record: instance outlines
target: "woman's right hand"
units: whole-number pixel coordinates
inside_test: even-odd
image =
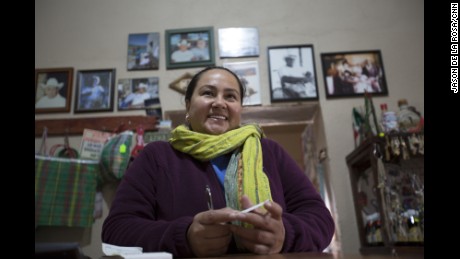
[[[228,222],[235,220],[235,213],[236,211],[229,208],[224,208],[222,209],[205,211],[195,215],[194,219],[187,232],[187,238],[190,246],[196,257],[204,257],[219,256],[225,254],[228,248],[228,246],[232,238],[232,234]]]

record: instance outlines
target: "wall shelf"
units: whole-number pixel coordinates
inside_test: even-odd
[[[247,106],[243,108],[241,123],[247,123],[256,122],[263,127],[275,126],[304,125],[308,123],[313,123],[314,120],[319,110],[319,104],[315,102],[316,103],[279,105],[259,106]],[[165,111],[165,118],[172,121],[172,128],[174,128],[180,124],[185,122],[186,111],[184,110]]]
[[[43,133],[44,126],[48,128],[48,136],[78,135],[82,135],[85,128],[104,131],[113,132],[117,129],[121,128],[127,130],[131,130],[135,131],[138,126],[142,124],[145,131],[157,129],[157,117],[151,116],[113,116],[109,117],[97,117],[83,118],[61,119],[53,119],[35,120],[35,137],[40,137]]]

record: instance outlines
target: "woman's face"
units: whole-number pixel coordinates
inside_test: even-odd
[[[213,69],[203,73],[191,97],[190,101],[186,101],[186,109],[189,116],[189,121],[192,131],[214,135],[218,135],[239,127],[241,118],[242,107],[241,102],[241,94],[237,79],[227,71],[219,69]]]

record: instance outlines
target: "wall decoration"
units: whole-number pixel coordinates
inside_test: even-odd
[[[77,82],[75,98],[75,106],[74,113],[98,112],[113,111],[113,103],[114,98],[113,96],[115,84],[115,69],[98,69],[96,70],[79,70],[77,73]]]
[[[149,105],[151,105],[155,102],[160,103],[159,98],[159,77],[150,77],[148,78],[122,79],[119,79],[117,87],[118,95],[118,110],[137,110],[146,108],[144,101],[149,100]]]
[[[159,65],[160,33],[138,33],[136,34],[129,34],[128,39],[128,54],[127,69],[128,71],[141,70],[159,70]]]
[[[281,102],[318,100],[318,94],[316,74],[313,45],[291,45],[289,46],[280,46],[268,47],[269,70],[271,91],[271,102]]]
[[[388,95],[387,83],[386,82],[381,53],[379,50],[372,50],[368,51],[341,52],[329,53],[321,53],[321,57],[324,80],[326,88],[326,98],[355,97],[362,97],[366,91],[374,96],[384,96]]]
[[[220,58],[248,57],[259,56],[259,43],[258,28],[219,28],[218,31],[218,37]]]
[[[49,69],[35,69],[35,114],[46,113],[69,112],[70,110],[73,79],[73,68],[53,68]]]
[[[229,62],[223,63],[223,66],[231,70],[238,75],[241,81],[246,87],[246,94],[243,100],[243,105],[261,105],[260,81],[259,77],[260,77],[258,62],[256,61],[246,61],[244,62]]]
[[[191,67],[198,67],[214,65],[214,38],[213,27],[201,27],[203,28],[182,29],[166,30],[165,34],[166,46],[166,57],[167,69],[171,69]]]
[[[147,117],[148,116],[153,116],[157,118],[157,120],[161,122],[163,120],[161,103],[160,102],[159,98],[152,98],[148,99],[145,99],[144,102],[145,109]]]
[[[193,74],[187,72],[180,77],[169,84],[169,88],[170,88],[180,93],[181,94],[185,95],[187,87],[190,81],[193,77]]]

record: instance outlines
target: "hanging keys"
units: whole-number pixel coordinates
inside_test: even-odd
[[[390,141],[388,135],[386,135],[385,138],[386,141],[385,146],[385,160],[388,161],[390,160],[390,156],[391,146]]]
[[[409,159],[409,153],[405,140],[401,137],[400,136],[400,140],[402,151],[402,156],[403,160],[405,160]]]
[[[424,135],[422,135],[424,134],[420,135],[419,143],[419,147],[418,151],[420,155],[421,153],[423,156],[424,152]]]
[[[391,141],[392,145],[391,144],[392,150],[392,152],[394,156],[399,156],[400,154],[400,142],[398,137],[393,137]]]
[[[411,151],[412,155],[416,155],[418,150],[419,145],[419,141],[416,135],[414,134],[413,134],[408,138],[409,142],[409,147]]]

